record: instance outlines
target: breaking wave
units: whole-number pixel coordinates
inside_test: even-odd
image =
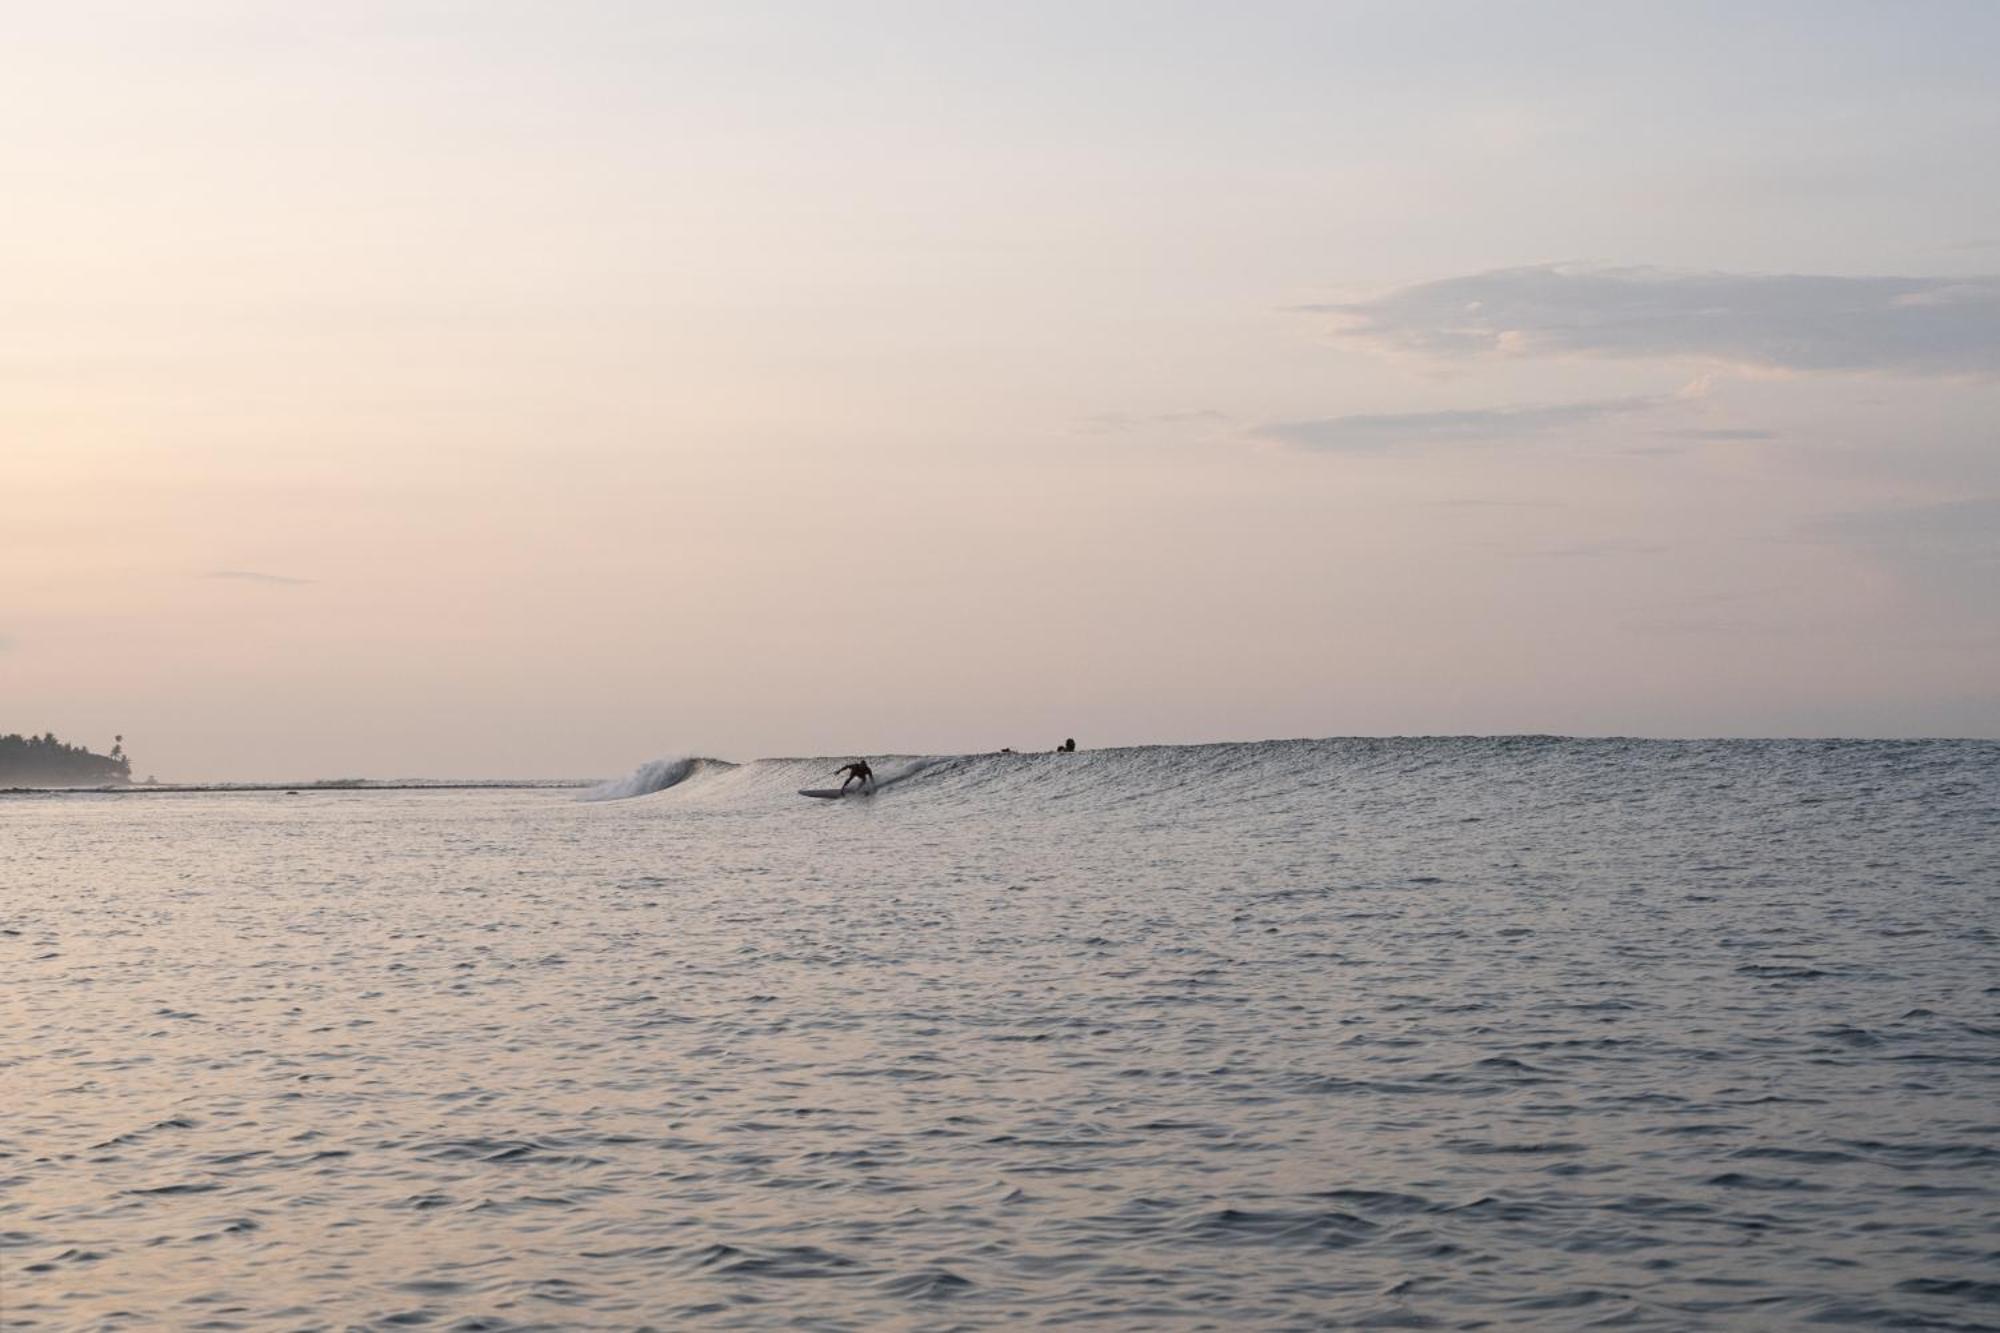
[[[586,801],[618,800],[655,794],[685,782],[699,773],[715,769],[728,769],[736,767],[726,761],[702,757],[671,757],[654,760],[642,765],[627,777],[605,782],[585,791],[578,799]]]
[[[1873,790],[1953,805],[1987,791],[2000,745],[1990,742],[1654,740],[1503,736],[1284,740],[1054,752],[871,756],[878,795],[915,807],[1052,807],[1081,815],[1129,804],[1182,812],[1187,818],[1265,817],[1338,802],[1349,809],[1391,804],[1411,815],[1460,817],[1525,800],[1543,808],[1624,800],[1635,810],[1656,806],[1682,782],[1692,791],[1717,778],[1777,794],[1787,788],[1815,804]],[[584,800],[649,798],[712,809],[795,805],[799,790],[837,784],[836,770],[852,756],[764,758],[740,764],[708,757],[667,757],[590,790]]]

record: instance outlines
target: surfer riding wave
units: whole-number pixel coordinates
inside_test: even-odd
[[[857,760],[836,770],[836,775],[845,775],[840,790],[844,794],[851,784],[861,782],[864,793],[872,791],[875,785],[873,772],[866,760]]]

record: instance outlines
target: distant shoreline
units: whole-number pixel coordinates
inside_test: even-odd
[[[355,781],[290,783],[202,784],[139,783],[97,786],[25,787],[16,786],[0,788],[0,796],[195,794],[236,794],[281,793],[312,794],[396,791],[530,790],[563,790],[588,788],[599,784],[595,779],[552,779],[548,780],[440,781]]]

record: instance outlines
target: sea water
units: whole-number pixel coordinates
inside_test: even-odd
[[[843,760],[659,763],[594,794],[552,789],[184,793],[0,798],[0,1327],[53,1328],[970,1328],[1067,1323],[1119,1328],[1991,1328],[2000,1325],[2000,746],[1982,743],[1683,743],[1517,739],[1331,741],[878,761],[879,792],[832,802],[798,799]]]

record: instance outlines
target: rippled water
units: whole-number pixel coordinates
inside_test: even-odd
[[[618,801],[547,790],[61,796],[0,799],[0,1321],[7,1328],[282,1328],[989,1327],[1018,1321],[1136,1327],[2000,1327],[2000,745],[1566,742],[1531,740],[1299,743],[887,763],[878,796],[832,803],[797,799],[832,763],[656,765],[677,786]]]

